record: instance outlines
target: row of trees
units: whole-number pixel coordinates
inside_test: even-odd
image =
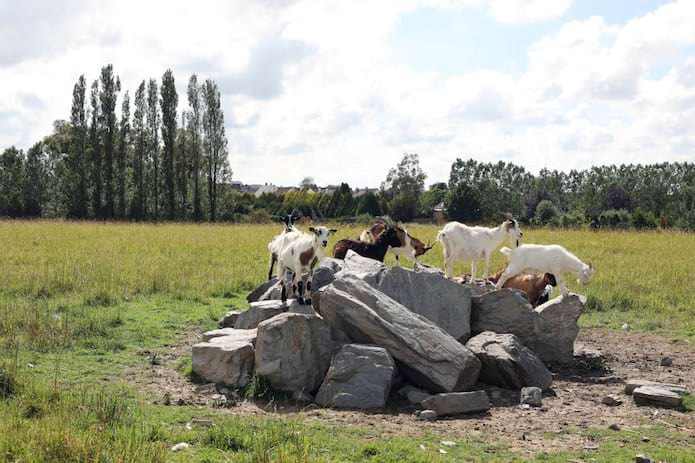
[[[120,120],[116,112],[122,85],[111,64],[102,68],[99,78],[93,81],[89,89],[84,75],[80,76],[73,88],[70,121],[55,121],[53,133],[31,147],[26,154],[14,147],[6,149],[0,156],[0,216],[21,217],[63,217],[79,219],[186,220],[216,220],[219,199],[219,186],[231,179],[221,98],[217,84],[211,79],[199,84],[196,74],[190,77],[187,88],[187,109],[178,113],[179,99],[172,70],[165,71],[159,84],[155,79],[143,80],[135,91],[132,118],[130,93],[126,91],[121,99]]]

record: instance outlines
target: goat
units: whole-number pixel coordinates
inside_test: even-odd
[[[418,257],[423,255],[434,246],[429,243],[426,245],[416,238],[411,235],[403,227],[398,227],[397,230],[401,243],[401,247],[389,248],[389,251],[393,253],[396,259],[397,265],[400,266],[400,262],[399,257],[402,256],[414,262],[419,262]],[[369,228],[365,230],[360,234],[359,241],[370,243],[374,243],[377,237],[385,230],[386,226],[381,222],[377,222]]]
[[[525,292],[529,301],[533,307],[540,305],[548,301],[553,288],[558,284],[554,275],[550,273],[521,273],[510,278],[504,283],[503,288],[509,288],[521,290]],[[496,283],[504,272],[503,268],[489,278],[491,282]]]
[[[383,262],[386,253],[390,247],[395,248],[402,246],[396,227],[388,226],[377,238],[374,243],[369,243],[347,239],[340,240],[334,245],[333,254],[334,258],[344,259],[348,250],[352,250],[361,256],[377,260]]]
[[[504,247],[499,251],[509,257],[509,264],[502,274],[496,284],[497,289],[502,288],[508,279],[525,271],[529,272],[550,273],[555,276],[557,284],[563,297],[569,294],[563,280],[563,273],[572,272],[578,276],[578,283],[582,285],[588,285],[594,272],[591,263],[585,264],[575,256],[560,245],[545,245],[527,244],[518,247],[514,250]]]
[[[471,261],[471,277],[474,282],[476,278],[478,261],[482,258],[484,262],[483,280],[488,279],[489,263],[492,252],[506,239],[515,240],[518,246],[518,241],[523,235],[516,220],[507,212],[504,216],[506,220],[500,225],[494,228],[476,226],[472,227],[456,222],[450,222],[437,234],[437,240],[442,243],[445,265],[445,275],[451,279],[453,275],[453,265],[458,260]]]
[[[311,291],[311,278],[315,266],[322,257],[328,242],[329,235],[334,234],[337,230],[319,226],[309,228],[310,233],[296,232],[299,236],[291,240],[278,252],[278,260],[280,268],[281,294],[282,303],[287,300],[286,279],[288,274],[292,274],[292,293],[297,295],[297,300],[300,304],[311,303],[310,299],[304,300],[305,289],[301,276],[308,272],[310,276],[306,285],[306,291]]]
[[[272,279],[273,270],[275,263],[278,259],[278,253],[290,242],[300,236],[299,231],[294,225],[295,221],[301,217],[299,215],[295,215],[295,210],[292,213],[278,218],[285,224],[285,229],[280,234],[275,236],[268,245],[268,249],[270,253],[270,262],[268,276],[268,280]]]

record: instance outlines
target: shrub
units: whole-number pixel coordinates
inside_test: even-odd
[[[625,210],[608,210],[601,213],[598,217],[598,223],[601,228],[613,228],[626,229],[630,227],[631,223],[631,216],[629,212]]]
[[[0,399],[5,399],[13,397],[18,391],[18,384],[13,374],[3,366],[0,366]]]
[[[559,212],[557,208],[552,201],[548,200],[542,200],[537,204],[535,211],[535,217],[538,223],[543,224],[547,224],[551,222],[557,216]]]
[[[658,224],[657,219],[653,213],[649,211],[644,211],[638,207],[632,214],[631,222],[633,227],[637,229],[652,229],[656,228]]]

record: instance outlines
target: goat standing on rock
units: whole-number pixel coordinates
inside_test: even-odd
[[[483,281],[487,279],[489,274],[489,264],[491,255],[498,246],[507,238],[518,246],[518,241],[523,235],[516,220],[508,213],[504,213],[505,221],[497,227],[493,228],[476,226],[472,227],[456,222],[450,222],[437,234],[437,239],[444,247],[445,273],[448,278],[453,278],[453,266],[456,261],[471,261],[471,282],[476,280],[478,260],[484,259]]]
[[[280,234],[275,236],[268,245],[268,249],[270,253],[270,261],[268,277],[269,281],[273,276],[273,269],[276,261],[281,250],[288,245],[288,243],[301,236],[301,232],[294,226],[295,221],[301,217],[293,211],[292,213],[281,217],[280,218],[285,225],[285,229]]]
[[[406,229],[398,226],[397,231],[401,243],[401,247],[389,247],[388,251],[392,252],[396,259],[396,265],[400,267],[400,255],[414,262],[419,262],[418,257],[423,255],[434,246],[429,243],[426,245],[416,238],[410,235]],[[386,229],[386,225],[382,222],[377,222],[360,234],[359,241],[370,243],[374,243],[379,235]]]
[[[374,259],[383,262],[386,252],[391,248],[399,248],[402,244],[398,234],[399,228],[389,220],[385,219],[385,228],[373,243],[344,239],[339,241],[334,245],[333,252],[334,257],[340,259],[344,259],[349,249],[364,257]]]
[[[311,234],[300,232],[291,232],[300,234],[278,252],[278,259],[280,270],[280,279],[282,287],[281,299],[284,303],[287,298],[286,281],[288,273],[292,275],[292,293],[297,295],[297,301],[301,304],[311,304],[310,299],[304,299],[305,290],[311,291],[311,278],[315,266],[322,257],[327,246],[329,236],[338,230],[330,229],[322,226],[308,228]],[[310,274],[305,289],[301,278],[306,273]]]
[[[530,272],[549,273],[555,276],[556,281],[562,295],[567,296],[568,292],[563,280],[563,272],[574,272],[578,277],[578,284],[588,285],[593,274],[593,268],[591,264],[585,264],[575,256],[560,245],[547,245],[525,244],[513,250],[505,247],[499,251],[509,257],[509,263],[507,268],[502,274],[496,284],[497,289],[501,289],[508,279],[522,272]]]

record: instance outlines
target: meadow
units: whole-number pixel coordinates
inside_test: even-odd
[[[155,361],[158,353],[202,330],[213,328],[219,316],[231,307],[244,307],[244,295],[267,277],[267,242],[281,228],[273,225],[220,225],[81,223],[54,221],[1,221],[0,230],[0,461],[17,461],[503,461],[566,461],[583,455],[564,451],[523,456],[493,442],[464,441],[446,455],[418,450],[420,442],[429,447],[438,438],[425,433],[417,439],[379,434],[379,430],[305,423],[299,418],[250,419],[215,410],[157,405],[123,377],[128,370]],[[541,229],[525,229],[525,242],[563,244],[597,269],[591,285],[583,289],[570,279],[570,288],[589,296],[589,309],[580,320],[581,326],[600,326],[618,329],[627,322],[632,330],[656,333],[661,336],[695,341],[695,284],[690,276],[695,273],[695,234],[667,231],[635,232]],[[636,441],[627,449],[612,435],[585,429],[603,443],[598,461],[632,458],[634,449],[644,448],[668,461],[690,461],[690,450],[667,445],[668,437],[650,445]],[[183,426],[192,416],[212,415],[218,427],[188,430]],[[409,231],[424,241],[434,240],[438,226],[411,225]],[[363,227],[337,225],[339,237],[356,237]],[[422,261],[441,267],[441,249],[438,244]],[[168,447],[182,440],[194,444],[194,448],[180,454],[171,453]],[[674,430],[654,428],[653,433],[676,438]],[[494,271],[504,265],[503,255],[497,254],[491,267]],[[634,436],[627,434],[620,437],[630,442]],[[470,270],[459,264],[459,272]]]

